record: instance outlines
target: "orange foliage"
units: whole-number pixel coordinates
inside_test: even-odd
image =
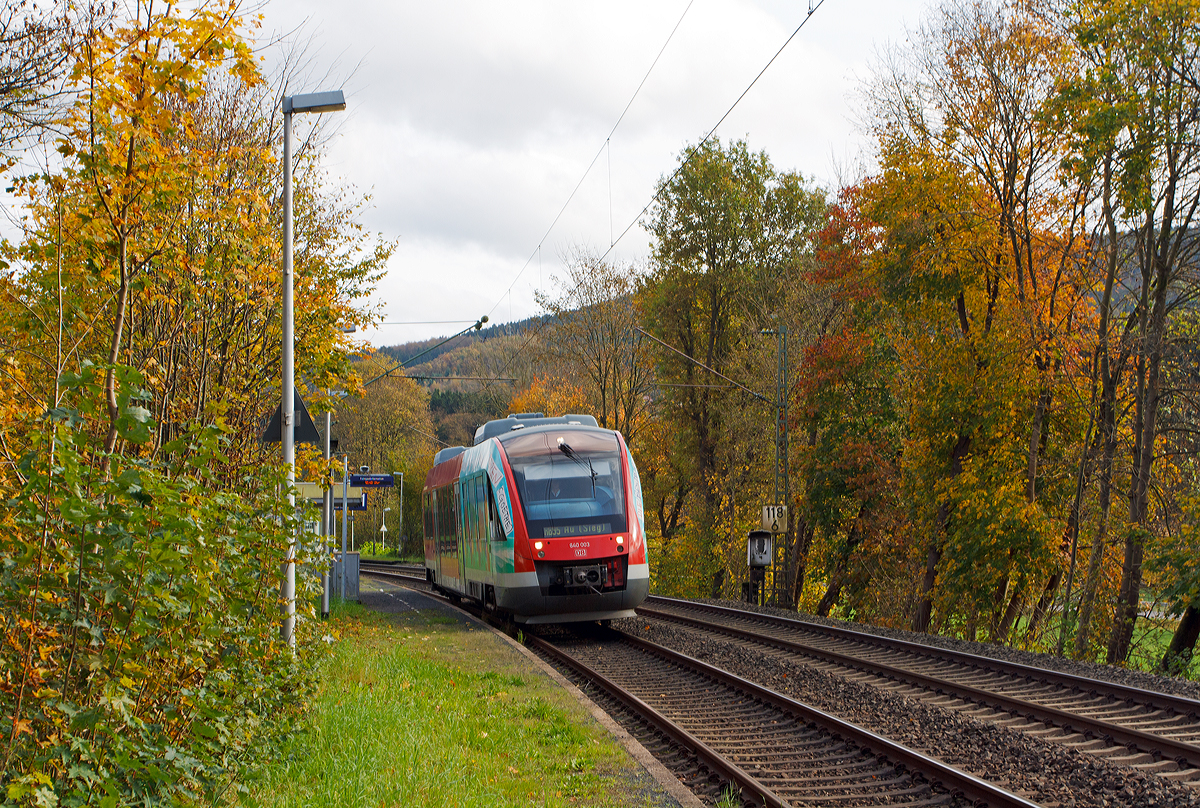
[[[582,387],[563,379],[553,379],[546,376],[537,376],[526,390],[518,392],[510,402],[510,410],[514,412],[542,412],[549,416],[557,416],[569,413],[588,414],[589,407],[586,394]]]

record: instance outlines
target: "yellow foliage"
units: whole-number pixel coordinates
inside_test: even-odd
[[[542,412],[549,416],[558,416],[570,413],[575,414],[589,414],[586,394],[582,387],[564,379],[552,379],[545,376],[537,376],[526,390],[517,393],[510,402],[510,409],[514,412]]]

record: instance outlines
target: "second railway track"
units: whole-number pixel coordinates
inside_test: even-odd
[[[892,689],[903,688],[905,694],[1073,747],[1124,764],[1187,783],[1200,784],[1200,701],[944,649],[792,619],[687,601],[651,597],[638,612],[643,616],[669,621],[794,654],[815,667]]]

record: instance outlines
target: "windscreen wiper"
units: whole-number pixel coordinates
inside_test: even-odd
[[[580,458],[573,448],[561,438],[559,438],[558,445],[559,450],[570,459],[582,466],[586,465],[588,469],[592,487],[592,499],[595,499],[596,491],[596,473],[589,457],[585,460]]]

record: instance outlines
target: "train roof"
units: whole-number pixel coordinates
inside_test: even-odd
[[[581,414],[570,414],[554,417],[547,417],[541,412],[533,413],[510,414],[507,418],[487,422],[477,429],[474,438],[474,445],[478,445],[493,437],[501,436],[528,428],[559,425],[571,425],[599,427],[594,416]]]
[[[467,448],[459,445],[442,449],[435,454],[434,461],[435,466],[458,455],[463,453]]]

